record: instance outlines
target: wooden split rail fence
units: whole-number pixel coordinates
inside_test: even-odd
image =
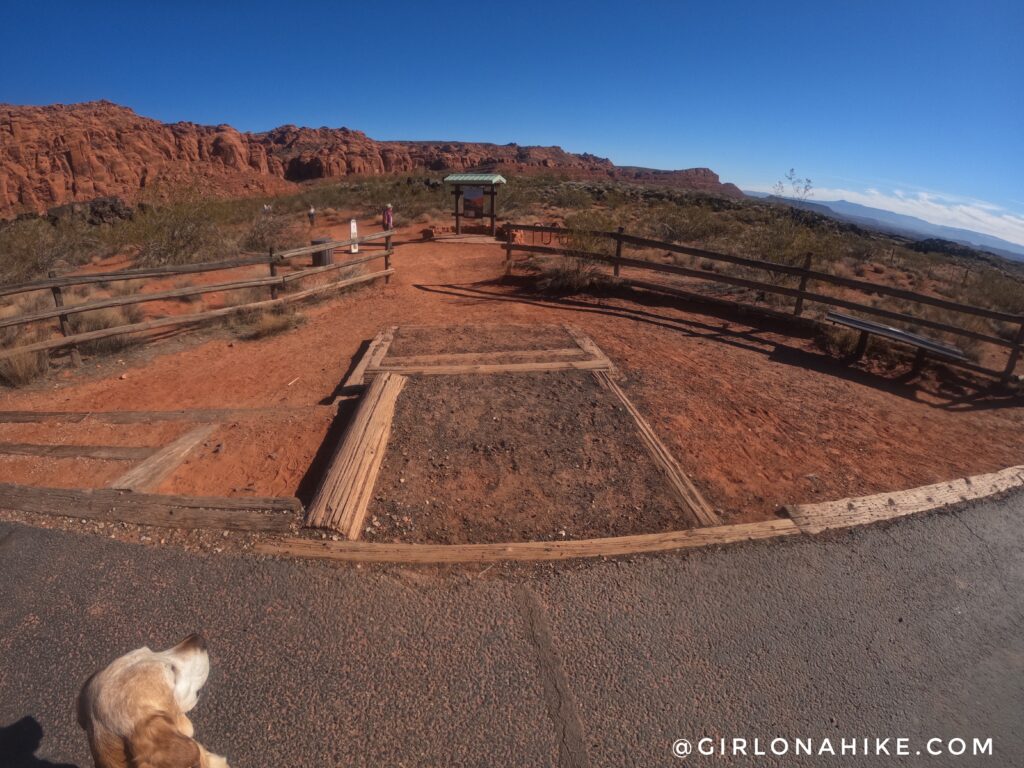
[[[247,310],[272,308],[317,294],[381,278],[388,282],[394,271],[391,264],[393,229],[352,239],[322,243],[276,253],[271,249],[268,255],[241,258],[227,261],[124,270],[114,272],[59,276],[52,273],[48,279],[0,287],[0,298],[34,291],[51,290],[55,308],[18,316],[0,319],[0,329],[58,319],[62,336],[18,347],[0,349],[0,359],[31,352],[70,347],[73,361],[78,362],[77,344],[120,335],[185,325],[197,324]],[[73,333],[69,316],[92,311],[171,299],[254,288],[267,287],[271,298],[195,313],[169,316],[146,321],[80,333]],[[102,299],[75,305],[65,305],[63,290],[74,286],[134,280],[145,280],[241,268],[265,264],[269,269],[269,276],[177,288]],[[281,267],[300,257],[383,239],[383,249],[375,249],[355,258],[279,274]],[[279,295],[280,291],[295,281],[360,265],[379,259],[385,260],[382,270],[334,281],[327,284]]]
[[[812,255],[808,253],[802,266],[791,265],[721,253],[636,236],[620,231],[574,230],[560,227],[507,223],[505,272],[510,275],[514,264],[514,252],[572,257],[611,265],[614,276],[631,286],[694,298],[696,294],[661,284],[621,277],[622,267],[678,275],[795,298],[793,315],[802,316],[807,301],[873,315],[912,326],[927,328],[1009,349],[1007,364],[1003,370],[993,370],[973,363],[948,361],[954,365],[1007,381],[1012,378],[1024,346],[1024,315],[969,305],[904,289],[836,275],[812,269]],[[1016,332],[1008,339],[994,334],[818,292],[808,288],[811,281],[859,291],[867,295],[884,296],[1016,326]],[[665,253],[686,255],[710,262],[719,262],[799,279],[799,287],[793,287],[715,271],[659,262],[623,255],[623,246],[644,249],[655,249]],[[574,239],[607,239],[614,243],[614,254],[598,253],[572,247]],[[517,232],[538,233],[551,244],[535,244],[517,241]],[[761,307],[741,305],[761,312]]]

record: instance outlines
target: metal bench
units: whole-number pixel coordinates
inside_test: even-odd
[[[969,362],[966,354],[958,347],[894,327],[833,311],[826,313],[826,320],[835,324],[848,327],[861,333],[852,360],[859,360],[865,352],[869,334],[873,334],[914,347],[917,350],[912,371],[916,372],[920,370],[928,353],[937,357],[960,362]]]

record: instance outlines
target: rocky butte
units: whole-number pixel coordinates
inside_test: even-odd
[[[34,106],[0,105],[0,219],[27,212],[42,212],[54,206],[112,195],[133,203],[143,196],[165,200],[181,193],[223,196],[259,195],[293,191],[299,182],[357,176],[487,169],[513,173],[554,173],[578,179],[617,179],[658,184],[738,198],[744,196],[734,184],[722,183],[714,172],[705,168],[670,171],[615,166],[609,160],[588,154],[572,154],[560,148],[461,142],[377,141],[351,128],[303,128],[287,125],[262,133],[241,132],[228,125],[209,126],[183,122],[168,124],[137,115],[132,109],[104,101],[67,105]]]

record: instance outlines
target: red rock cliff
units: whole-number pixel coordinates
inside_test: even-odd
[[[146,195],[165,199],[184,194],[231,196],[278,193],[294,189],[295,183],[315,179],[428,171],[453,171],[485,167],[513,173],[556,172],[579,178],[613,178],[663,184],[738,197],[743,195],[733,184],[722,184],[711,170],[658,171],[616,167],[608,160],[591,155],[567,153],[560,148],[452,142],[378,142],[355,130],[282,126],[266,133],[242,133],[227,125],[207,126],[185,123],[166,124],[138,115],[127,108],[103,101],[43,107],[0,105],[0,217],[10,217],[25,211],[41,212],[53,206],[105,196],[118,196],[131,203]]]

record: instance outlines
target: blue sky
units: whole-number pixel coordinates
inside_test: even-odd
[[[1024,3],[999,0],[962,1],[688,2],[574,3],[489,2],[420,3],[251,2],[7,3],[0,26],[0,101],[29,104],[108,99],[160,120],[231,124],[240,129],[263,130],[283,123],[355,127],[378,139],[452,139],[556,145],[609,157],[617,163],[669,168],[707,166],[746,189],[766,190],[791,167],[814,181],[816,200],[844,198],[1024,242]]]

